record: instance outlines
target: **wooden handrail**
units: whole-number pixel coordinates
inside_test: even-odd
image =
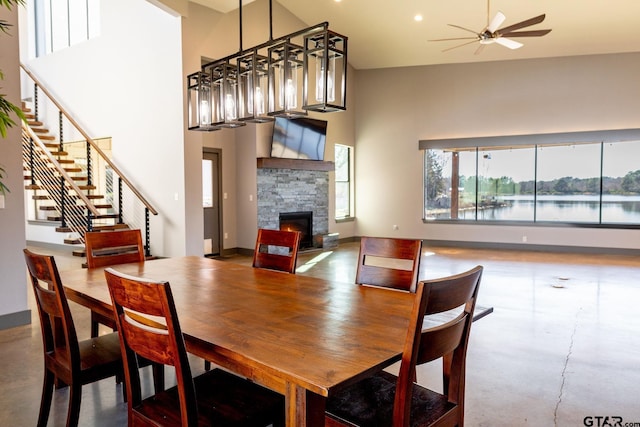
[[[96,151],[122,180],[136,196],[153,215],[157,215],[159,213],[153,207],[133,185],[117,167],[105,154],[98,145],[82,128],[64,108],[52,95],[36,77],[28,70],[24,64],[20,63],[21,67],[24,71],[38,86],[58,109]]]
[[[45,146],[44,144],[28,125],[23,122],[22,125],[23,132],[27,133],[34,143],[39,146],[50,162],[55,167],[57,171],[71,187],[82,200],[94,216],[99,216],[100,214],[94,205],[79,187]]]

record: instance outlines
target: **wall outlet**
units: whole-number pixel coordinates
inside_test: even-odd
[[[226,231],[224,234],[224,239],[228,239],[228,234]]]
[[[253,200],[253,196],[251,193],[249,196],[249,201],[252,202]]]
[[[398,230],[399,228],[399,226],[394,224],[393,227],[392,225],[393,230]]]
[[[527,239],[528,240],[526,235],[522,236],[522,241],[523,243],[527,243]]]

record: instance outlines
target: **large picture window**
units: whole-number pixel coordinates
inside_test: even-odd
[[[421,140],[421,146],[424,150],[424,219],[432,221],[447,220],[474,221],[519,221],[549,223],[571,223],[616,226],[640,225],[640,138],[632,141],[612,142],[584,142],[481,146],[470,146],[469,140],[463,140],[464,144],[430,148]]]

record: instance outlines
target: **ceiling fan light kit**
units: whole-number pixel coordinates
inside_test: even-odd
[[[538,24],[544,21],[546,15],[542,14],[526,20],[501,28],[499,27],[505,22],[506,17],[502,12],[498,11],[494,17],[490,21],[490,3],[488,0],[487,5],[487,24],[485,28],[479,32],[454,24],[448,24],[449,26],[463,30],[474,34],[474,37],[462,37],[438,39],[429,40],[429,41],[436,41],[472,40],[443,50],[445,52],[474,43],[479,44],[474,54],[480,54],[485,45],[497,43],[510,49],[517,49],[523,46],[523,44],[511,38],[525,37],[539,37],[550,33],[552,29],[517,31],[527,27]]]

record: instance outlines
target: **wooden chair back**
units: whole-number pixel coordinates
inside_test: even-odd
[[[94,268],[126,263],[141,262],[145,261],[145,255],[140,229],[128,229],[124,230],[96,232],[85,232],[85,244],[87,264],[87,268]]]
[[[483,267],[478,266],[466,272],[448,277],[419,282],[417,289],[417,296],[412,312],[410,325],[405,343],[396,389],[393,420],[395,426],[409,426],[415,366],[442,358],[443,368],[443,392],[452,408],[443,416],[455,421],[442,425],[463,425],[466,357],[469,338]],[[455,318],[441,325],[423,329],[423,322],[425,315],[432,315],[448,311],[463,306],[461,313]]]
[[[136,425],[136,420],[144,425],[147,416],[137,410],[142,401],[140,378],[137,359],[142,357],[156,363],[175,367],[177,387],[180,404],[182,425],[187,426],[197,425],[198,415],[194,385],[182,332],[179,323],[169,282],[148,281],[119,273],[108,267],[105,273],[112,301],[117,326],[120,333],[120,341],[124,363],[130,425]]]
[[[419,272],[422,246],[422,240],[390,238],[368,237],[361,237],[356,278],[356,284],[386,287],[415,292]]]
[[[70,366],[80,366],[80,355],[76,330],[56,264],[53,256],[36,254],[24,248],[25,258],[32,287],[34,291],[36,303],[41,325],[43,344],[43,349],[46,354],[56,351],[65,354],[69,362],[69,371],[61,374],[63,381],[68,384],[71,379]]]
[[[62,282],[53,256],[36,254],[24,248],[24,254],[40,320],[43,344],[44,361],[45,368],[41,402],[37,426],[46,426],[48,419],[55,385],[67,385],[69,389],[69,402],[67,416],[67,426],[77,426],[79,418],[82,392],[82,385],[113,376],[119,376],[122,372],[122,362],[117,333],[113,333],[82,341],[78,341],[75,327]]]
[[[295,273],[297,258],[301,237],[301,233],[297,231],[263,229],[259,229],[253,258],[253,267],[277,270],[291,273]]]

